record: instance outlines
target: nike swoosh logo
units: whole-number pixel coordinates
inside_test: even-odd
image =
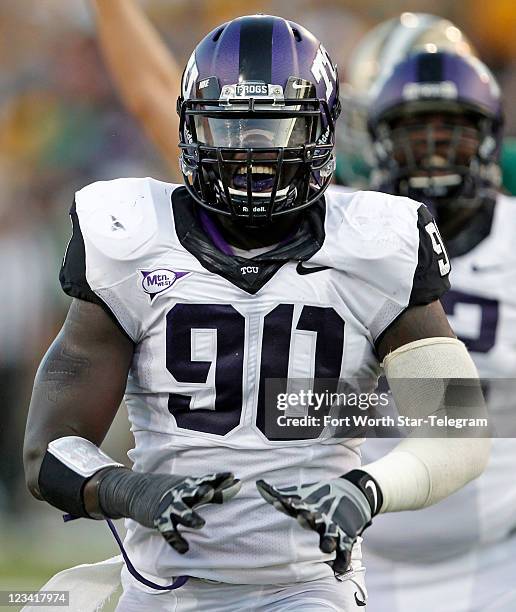
[[[374,503],[373,514],[375,514],[377,510],[378,499],[377,492],[375,484],[371,481],[368,481],[365,485],[365,489],[371,488],[370,489],[372,492],[374,500]]]
[[[303,262],[299,261],[297,265],[296,270],[298,274],[302,275],[315,273],[330,269],[330,267],[328,266],[321,266],[305,267],[303,266]]]
[[[365,601],[358,599],[357,594],[357,592],[355,592],[354,595],[355,601],[357,605],[357,606],[362,607],[367,606],[366,601]]]

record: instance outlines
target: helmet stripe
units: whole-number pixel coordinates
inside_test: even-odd
[[[272,67],[272,51],[273,19],[269,17],[262,17],[258,20],[247,20],[242,23],[240,33],[239,64],[239,77],[241,81],[262,81],[266,83],[271,83]]]
[[[443,55],[435,53],[424,53],[419,56],[417,60],[417,82],[442,82],[444,79],[443,64]]]

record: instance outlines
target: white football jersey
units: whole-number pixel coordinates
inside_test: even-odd
[[[493,445],[489,464],[483,475],[456,493],[435,506],[413,513],[400,513],[378,516],[366,534],[365,545],[377,554],[390,559],[416,563],[435,562],[465,553],[475,548],[504,538],[516,528],[516,486],[513,479],[516,469],[516,438],[503,438],[504,430],[500,430],[501,416],[507,414],[514,421],[514,401],[508,401],[507,394],[498,392],[495,384],[487,384],[486,395],[489,408],[499,426]],[[455,332],[468,348],[482,378],[514,379],[516,375],[516,250],[513,245],[516,234],[516,199],[500,195],[495,207],[491,230],[488,236],[466,254],[452,258],[451,289],[441,299],[445,311]],[[368,463],[386,454],[399,441],[386,439],[369,439],[362,447],[363,462]]]
[[[374,349],[375,340],[409,304],[428,303],[446,291],[449,263],[426,207],[410,200],[373,192],[331,193],[309,209],[302,227],[288,242],[250,260],[226,253],[200,221],[186,188],[146,178],[95,183],[79,191],[71,214],[74,230],[61,273],[62,286],[69,295],[99,303],[107,309],[136,346],[127,385],[126,400],[136,447],[130,453],[136,471],[197,476],[218,471],[233,471],[242,481],[242,491],[229,503],[200,509],[207,524],[199,531],[183,529],[191,547],[186,555],[177,554],[158,533],[129,520],[126,546],[137,569],[159,580],[182,574],[233,583],[283,583],[314,579],[332,574],[318,546],[319,537],[265,503],[254,486],[259,477],[282,486],[331,479],[360,466],[359,440],[270,440],[267,433],[266,380],[274,378],[362,379],[372,391],[380,369]]]

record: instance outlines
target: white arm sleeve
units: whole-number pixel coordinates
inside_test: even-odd
[[[389,453],[380,459],[361,468],[375,478],[381,488],[384,499],[381,512],[413,510],[431,505],[445,498],[481,474],[487,465],[491,440],[487,437],[408,437],[402,441]],[[449,390],[449,379],[478,379],[477,370],[463,343],[453,338],[429,338],[409,343],[395,350],[385,358],[383,365],[399,414],[408,417],[426,417],[446,409],[446,395]],[[464,393],[463,405],[457,406],[458,393],[453,394],[454,416],[487,418],[487,412],[482,398],[479,380],[478,385],[468,386],[469,393]],[[461,435],[454,429],[453,436]]]

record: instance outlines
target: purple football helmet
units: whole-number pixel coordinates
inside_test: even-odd
[[[254,15],[237,18],[216,28],[197,45],[185,69],[182,80],[182,92],[179,98],[181,167],[186,187],[194,200],[207,209],[253,226],[269,222],[279,216],[306,208],[318,200],[329,185],[334,167],[334,123],[340,112],[337,69],[319,41],[303,27],[279,17]]]
[[[445,52],[420,52],[401,62],[376,86],[369,111],[368,124],[373,141],[375,165],[372,175],[373,188],[390,193],[408,196],[426,203],[437,216],[454,225],[453,219],[466,218],[465,208],[473,213],[486,202],[494,202],[500,183],[500,173],[498,161],[502,135],[503,120],[500,89],[489,69],[478,58]]]

